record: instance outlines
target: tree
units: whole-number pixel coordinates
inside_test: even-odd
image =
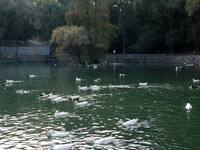
[[[54,0],[37,0],[36,4],[37,10],[37,22],[36,20],[35,25],[37,29],[38,30],[39,30],[41,34],[40,35],[42,38],[42,40],[47,41],[51,38],[52,31],[58,27],[61,26],[66,25],[65,20],[65,13],[63,5],[59,5],[59,3]]]
[[[195,14],[195,11],[198,11],[200,7],[200,0],[186,0],[186,3],[185,7],[188,12],[189,12],[189,16],[193,15],[194,12]]]
[[[58,57],[61,61],[62,60],[66,58],[62,55],[68,53],[74,60],[78,60],[78,62],[81,62],[81,54],[85,52],[84,51],[83,45],[84,46],[90,43],[85,30],[83,27],[73,26],[62,26],[64,27],[59,27],[53,31],[51,42],[51,44],[56,43],[54,44],[58,44],[56,51]]]
[[[104,57],[105,57],[109,48],[109,46],[112,42],[112,40],[115,34],[115,27],[109,23],[109,19],[110,15],[109,14],[109,10],[107,7],[108,1],[104,0],[101,1],[97,0],[92,0],[94,1],[88,0],[75,0],[76,4],[74,12],[70,12],[66,13],[66,21],[72,25],[85,26],[83,27],[87,30],[87,34],[89,38],[90,42],[89,46],[86,48],[88,49],[87,54],[90,58],[90,62],[98,63],[99,62],[99,58]]]

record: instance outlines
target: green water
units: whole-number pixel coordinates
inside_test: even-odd
[[[198,79],[200,70],[197,66],[191,67],[184,67],[182,71],[176,72],[175,65],[143,65],[145,64],[123,66],[101,67],[95,69],[91,67],[70,67],[51,64],[30,64],[16,64],[0,65],[0,82],[4,83],[5,79],[14,80],[12,84],[5,87],[0,87],[0,149],[50,149],[45,146],[49,143],[54,143],[55,145],[73,143],[73,149],[199,149],[200,129],[200,103],[199,99],[200,93],[199,89],[189,89],[193,78]],[[113,144],[101,145],[84,144],[85,140],[92,137],[96,139],[110,136],[115,137]],[[50,138],[45,135],[48,130],[55,131],[70,132],[69,136],[64,138]],[[42,100],[38,99],[38,95],[43,92],[47,94],[52,93],[54,97],[62,97],[62,102],[54,102],[50,100]],[[79,102],[87,101],[89,105],[82,107],[76,107],[72,101],[68,100],[68,95],[80,95]],[[127,121],[138,117],[138,122],[136,125],[127,127],[123,126],[117,126],[116,123],[120,120]],[[66,118],[54,118],[55,110],[69,112]],[[147,86],[132,89],[131,84],[138,85],[139,82],[148,82]],[[89,89],[89,85],[99,85],[100,90],[93,90]],[[190,111],[186,110],[185,106],[188,102],[194,107]],[[88,86],[88,90],[78,90],[78,85],[84,86]],[[27,93],[21,94],[14,92],[23,88]],[[76,82],[75,77],[82,77],[81,82]],[[100,82],[95,83],[92,79],[101,78]],[[119,73],[125,73],[125,77],[119,77]],[[29,74],[38,75],[30,79]],[[115,88],[109,88],[109,84],[115,85]]]

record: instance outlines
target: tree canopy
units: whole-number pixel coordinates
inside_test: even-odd
[[[78,62],[82,61],[80,59],[82,53],[84,53],[84,48],[81,46],[84,46],[90,43],[85,31],[86,30],[82,27],[74,26],[66,26],[62,27],[59,27],[53,31],[51,42],[51,44],[55,43],[58,44],[57,50],[56,51],[57,55],[60,59],[61,60],[63,59],[62,54],[66,54],[64,53],[70,54],[69,56],[71,57],[76,56],[72,59],[76,60],[76,58],[78,58],[77,60]]]
[[[199,31],[200,27],[200,0],[119,0],[0,0],[0,40],[21,40],[34,39],[47,41],[51,39],[54,30],[58,30],[60,28],[64,30],[64,26],[69,27],[77,27],[84,28],[85,34],[89,40],[88,44],[80,47],[83,49],[78,60],[83,55],[89,56],[91,62],[98,62],[99,58],[105,57],[107,53],[112,53],[115,48],[116,53],[126,54],[131,53],[155,53],[158,51],[162,53],[178,53],[197,50],[199,53],[200,35]],[[61,46],[58,42],[59,48],[61,50]]]

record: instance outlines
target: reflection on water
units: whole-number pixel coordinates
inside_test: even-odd
[[[55,146],[65,144],[73,144],[73,149],[197,149],[199,136],[198,132],[199,128],[199,104],[199,89],[189,89],[193,78],[197,79],[199,75],[199,68],[196,67],[190,68],[185,67],[177,73],[174,66],[152,66],[138,65],[90,68],[72,67],[65,67],[52,64],[39,64],[17,64],[1,65],[0,79],[3,84],[6,79],[14,81],[7,86],[2,86],[0,90],[1,97],[0,102],[0,145],[1,149],[49,149],[48,144],[52,142]],[[96,141],[107,137],[114,137],[114,142],[107,144],[85,144],[85,140],[92,138]],[[58,132],[69,132],[68,137],[46,137],[47,131]],[[137,124],[129,126],[115,125],[120,120],[127,121],[138,118]],[[69,95],[79,95],[79,99],[78,103],[69,100]],[[53,93],[50,97],[42,99],[37,96],[43,92],[47,94]],[[60,117],[55,117],[55,111],[64,112],[68,112],[67,115]],[[186,110],[185,105],[189,102],[193,107],[190,111]],[[148,82],[146,86],[132,86],[140,83]],[[82,102],[87,102],[87,105],[77,105]],[[77,82],[75,77],[80,77],[81,81]],[[101,78],[97,83],[93,80],[98,78]],[[26,92],[16,93],[18,89]],[[125,73],[123,77],[119,76],[119,73]],[[77,87],[88,87],[82,90]],[[60,98],[58,102],[54,100]]]

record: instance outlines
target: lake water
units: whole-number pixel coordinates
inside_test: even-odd
[[[28,63],[24,64],[0,64],[0,79],[1,83],[5,83],[5,79],[13,80],[13,83],[6,86],[1,86],[0,93],[0,149],[49,149],[48,144],[53,143],[56,145],[73,143],[73,149],[171,149],[199,149],[200,129],[200,89],[189,89],[189,86],[193,83],[192,78],[196,79],[200,78],[200,70],[198,66],[188,67],[184,67],[181,71],[175,72],[175,65],[149,65],[145,64],[121,66],[98,67],[97,69],[90,67],[75,67],[61,66],[49,63]],[[92,144],[85,144],[86,138],[92,138],[97,139],[110,136],[115,138],[113,143],[104,145]],[[79,102],[88,101],[87,106],[79,107],[75,106],[74,102],[68,99],[68,95],[80,95]],[[69,132],[69,136],[62,138],[53,138],[45,136],[48,131],[58,132]],[[50,99],[38,99],[38,95],[44,92],[47,94],[52,93],[52,97],[62,97],[62,101],[58,102],[54,102]],[[119,126],[115,124],[120,120],[126,121],[138,118],[137,124],[130,126]],[[63,118],[56,118],[54,115],[56,110],[63,112],[68,112],[67,116]],[[148,82],[147,86],[141,86],[137,88],[132,88],[131,84],[137,85],[140,83]],[[97,85],[101,88],[98,90],[93,90],[88,87],[91,85]],[[186,110],[185,105],[189,102],[193,107],[190,111]],[[78,90],[78,85],[83,86],[87,86],[88,90]],[[14,92],[21,89],[26,92],[22,94]],[[81,77],[81,82],[76,82],[75,77]],[[125,77],[120,77],[118,73],[124,73]],[[97,78],[101,78],[100,82],[93,82]],[[30,78],[29,74],[37,76]],[[110,88],[109,84],[116,85]]]

